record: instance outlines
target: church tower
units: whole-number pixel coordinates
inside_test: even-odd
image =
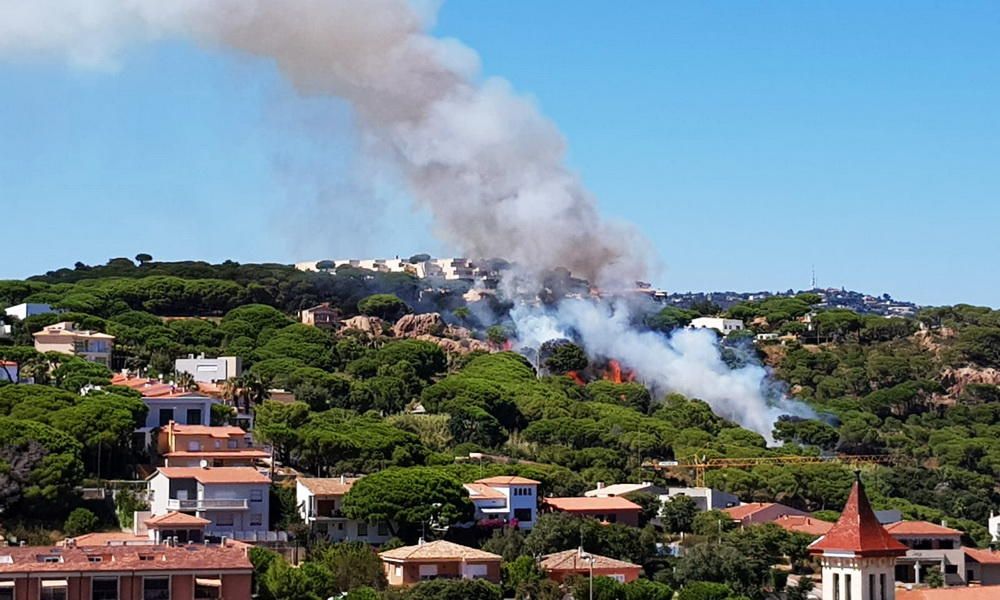
[[[878,521],[866,495],[860,479],[860,472],[857,472],[855,481],[840,518],[827,534],[809,546],[810,553],[818,556],[822,567],[822,590],[823,600],[895,600],[894,574],[896,557],[904,555],[908,548],[892,537]]]

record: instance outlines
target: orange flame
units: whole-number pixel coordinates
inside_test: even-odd
[[[577,384],[581,386],[585,386],[586,384],[585,380],[575,371],[566,371],[566,376],[573,380]]]
[[[618,360],[612,359],[608,361],[608,367],[604,374],[604,379],[617,384],[625,383],[634,381],[635,377],[634,373],[628,370],[623,370]]]

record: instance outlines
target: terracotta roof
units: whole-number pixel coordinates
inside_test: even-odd
[[[0,366],[17,366],[18,363],[11,361],[6,361],[0,360]]]
[[[538,564],[544,571],[588,571],[591,567],[591,562],[581,557],[581,550],[574,549],[543,556]],[[585,552],[584,556],[593,557],[593,569],[608,569],[635,570],[642,569],[639,565]]]
[[[250,572],[252,568],[243,545],[211,546],[191,544],[182,546],[170,547],[161,545],[81,547],[72,548],[30,547],[10,547],[0,548],[0,574],[37,573],[51,574],[102,571],[205,571],[212,572],[236,570]],[[57,561],[45,562],[44,557],[58,557]]]
[[[224,439],[235,436],[243,437],[247,434],[243,429],[233,426],[218,426],[188,425],[178,424],[174,422],[170,422],[166,429],[178,435],[207,435],[216,438]]]
[[[811,553],[815,554],[844,552],[862,556],[902,556],[908,549],[905,545],[893,538],[878,521],[863,489],[859,475],[852,487],[851,491],[840,517],[828,533],[811,544],[809,548]]]
[[[965,547],[961,547],[967,557],[972,559],[981,564],[1000,564],[1000,552],[996,552],[984,549],[980,549]]]
[[[833,523],[815,518],[816,517],[797,515],[784,515],[771,522],[786,530],[792,532],[818,536],[826,534],[833,527]]]
[[[481,483],[470,483],[463,485],[469,493],[470,500],[495,500],[506,499],[506,496],[492,487]]]
[[[156,472],[172,479],[194,479],[204,484],[270,484],[270,479],[252,467],[225,467],[213,468],[191,467],[161,467]]]
[[[802,511],[779,503],[771,503],[753,502],[751,503],[744,503],[737,506],[721,509],[726,513],[735,521],[743,521],[751,518],[758,513],[776,506],[781,508],[776,514],[776,518],[785,514],[792,515],[804,514]]]
[[[526,485],[540,485],[541,482],[518,476],[495,476],[474,481],[477,483],[493,486]]]
[[[612,497],[581,497],[545,498],[544,503],[558,510],[567,512],[582,511],[642,511],[641,506],[622,497],[616,496]]]
[[[998,596],[998,590],[995,586],[975,587],[950,586],[945,588],[934,589],[930,588],[908,590],[900,588],[896,590],[896,600],[996,600]]]
[[[354,483],[361,479],[356,477],[332,478],[312,478],[300,477],[296,480],[316,496],[342,496],[350,491]]]
[[[406,546],[380,553],[381,558],[395,561],[459,560],[483,560],[500,561],[503,557],[488,552],[442,540],[410,546]]]
[[[915,535],[937,537],[954,537],[961,536],[963,532],[943,526],[925,521],[900,521],[892,524],[885,525],[885,529],[895,537],[905,537],[911,535]]]
[[[81,535],[72,538],[73,542],[78,546],[100,546],[134,544],[149,543],[149,538],[145,536],[136,535],[130,532],[115,531],[113,532],[95,532]],[[59,545],[65,545],[66,540],[63,540]]]
[[[212,521],[205,519],[196,516],[174,511],[147,519],[143,522],[149,527],[172,526],[183,526],[190,527],[199,526],[203,527]]]

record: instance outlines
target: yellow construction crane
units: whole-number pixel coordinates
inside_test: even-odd
[[[735,468],[747,468],[764,465],[811,464],[834,463],[850,465],[889,464],[895,463],[895,457],[888,455],[858,455],[838,454],[825,456],[810,456],[792,455],[736,458],[707,458],[703,456],[696,456],[682,461],[660,460],[653,460],[645,462],[643,466],[654,470],[673,471],[682,471],[693,470],[695,474],[696,486],[705,487],[705,472],[710,469]]]

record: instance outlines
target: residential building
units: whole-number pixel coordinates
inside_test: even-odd
[[[80,547],[71,544],[61,547],[0,547],[0,600],[170,600],[249,599],[252,595],[252,567],[247,554],[247,546],[242,544],[169,546],[165,545]]]
[[[371,523],[347,518],[341,511],[344,498],[359,478],[342,476],[335,478],[315,478],[299,477],[296,481],[296,504],[303,521],[310,526],[313,533],[334,542],[358,540],[377,545],[383,544],[392,537],[387,523]]]
[[[607,485],[601,482],[598,482],[595,489],[589,490],[583,494],[587,497],[608,497],[623,496],[634,493],[643,493],[658,496],[664,496],[668,493],[665,488],[655,485],[651,482],[633,483],[623,483]]]
[[[39,352],[55,352],[77,356],[89,361],[110,366],[113,347],[115,337],[108,334],[87,330],[78,329],[74,323],[66,321],[58,323],[45,327],[40,331],[33,334],[35,349]]]
[[[694,329],[713,329],[723,335],[726,335],[732,332],[744,329],[744,324],[742,320],[736,319],[729,319],[718,317],[698,317],[691,321],[688,327]]]
[[[961,546],[962,531],[923,521],[898,521],[884,526],[891,536],[907,548],[905,555],[897,558],[895,570],[895,581],[906,583],[919,583],[925,580],[928,571],[935,567],[939,569],[947,585],[958,585],[967,583],[967,574],[965,566],[965,552]]]
[[[618,523],[631,526],[638,526],[640,516],[642,512],[641,506],[622,497],[615,497],[602,498],[584,497],[544,498],[543,505],[548,511],[561,512],[582,517],[590,517],[606,523]]]
[[[661,497],[661,500],[666,501],[682,495],[692,498],[700,511],[715,510],[722,510],[734,507],[740,504],[740,499],[735,495],[719,490],[707,487],[670,487],[667,491],[666,497]]]
[[[22,303],[6,308],[4,311],[6,315],[22,321],[31,316],[56,312],[62,312],[61,310],[53,309],[50,305],[41,303]]]
[[[817,556],[822,568],[822,600],[865,600],[871,598],[882,600],[895,600],[894,572],[896,559],[906,553],[907,547],[892,537],[878,521],[871,507],[858,474],[839,519],[827,533],[809,546],[810,553]]]
[[[410,586],[423,581],[441,578],[452,579],[484,579],[499,585],[500,577],[501,556],[442,540],[427,542],[422,541],[416,545],[402,547],[380,553],[388,584],[395,587]]]
[[[806,512],[778,503],[765,503],[755,502],[753,503],[745,503],[722,510],[733,520],[743,525],[773,522],[781,517],[790,515],[803,516],[809,516]]]
[[[1000,515],[994,515],[992,510],[988,522],[988,530],[994,543],[1000,542]]]
[[[267,533],[269,526],[269,496],[270,478],[251,467],[162,467],[147,479],[150,513],[155,517],[174,511],[190,514],[209,521],[205,528],[206,535],[225,536],[236,539],[244,539],[255,534]]]
[[[338,327],[340,319],[340,311],[334,308],[327,302],[310,308],[301,310],[299,313],[300,320],[302,324],[309,325],[325,329],[333,329]]]
[[[240,466],[254,466],[269,457],[268,453],[253,447],[252,440],[242,428],[230,426],[182,425],[171,420],[158,434],[158,453],[165,459],[165,467],[191,467],[202,466],[202,461],[213,467]]]
[[[166,543],[172,539],[181,544],[190,543],[203,543],[205,536],[205,529],[213,523],[209,520],[190,514],[177,511],[171,511],[161,515],[144,519],[141,524],[145,529],[148,539],[154,543]]]
[[[176,359],[174,370],[179,373],[189,373],[197,383],[213,383],[241,376],[242,372],[242,358],[234,356],[227,356],[215,358],[207,358],[202,354],[197,357],[190,355],[186,358]]]
[[[978,584],[984,586],[995,586],[1000,585],[1000,552],[993,551],[986,549],[963,548],[965,556],[965,575],[967,584]]]
[[[579,576],[588,577],[592,572],[595,577],[601,576],[611,578],[621,583],[628,583],[638,579],[642,569],[640,565],[585,552],[580,548],[551,554],[543,556],[539,562],[539,567],[552,580],[561,583],[569,576]]]
[[[7,381],[13,383],[17,383],[19,380],[19,366],[17,362],[0,360],[0,381]]]
[[[515,476],[497,476],[478,480],[464,486],[469,494],[469,497],[475,508],[475,518],[480,521],[500,519],[506,523],[516,523],[520,529],[530,530],[537,520],[538,508],[538,488],[540,482],[526,478]]]
[[[986,587],[943,587],[941,588],[926,588],[900,589],[896,595],[896,600],[997,600],[997,590]]]

